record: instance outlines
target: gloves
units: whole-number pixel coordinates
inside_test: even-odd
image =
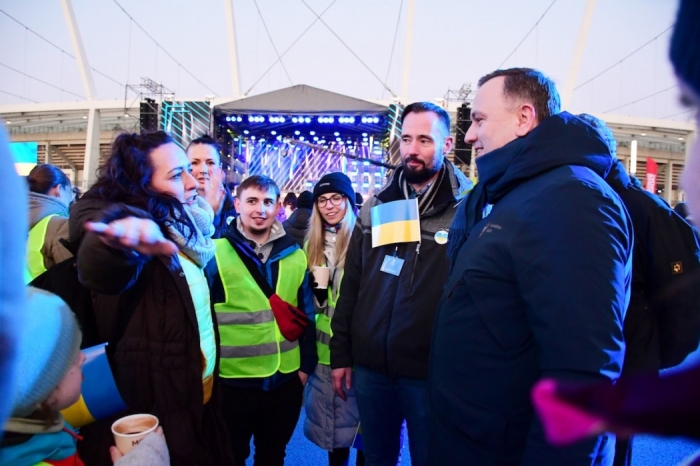
[[[324,306],[327,300],[328,294],[328,289],[322,289],[318,288],[318,283],[314,279],[312,274],[310,274],[310,284],[313,293],[320,307]]]

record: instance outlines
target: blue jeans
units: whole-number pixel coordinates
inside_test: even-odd
[[[431,424],[427,380],[407,377],[391,377],[360,366],[354,366],[354,381],[361,424],[365,461],[365,466],[396,466],[400,451],[400,435],[403,419],[407,421],[409,445],[412,466],[428,466],[429,428]]]

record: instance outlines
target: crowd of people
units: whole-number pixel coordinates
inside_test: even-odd
[[[347,466],[359,433],[357,465],[395,466],[399,460],[404,422],[413,465],[630,465],[633,452],[630,435],[643,432],[700,437],[698,396],[700,366],[659,378],[660,370],[678,365],[700,343],[700,248],[697,230],[660,198],[643,190],[616,157],[616,142],[604,122],[590,115],[562,112],[557,87],[543,73],[527,67],[490,72],[479,80],[465,141],[474,147],[479,178],[475,186],[445,157],[453,148],[449,113],[428,101],[406,105],[401,116],[400,164],[383,187],[366,201],[353,190],[350,179],[340,171],[323,175],[310,191],[283,196],[277,183],[266,176],[250,175],[232,191],[224,182],[220,147],[209,135],[193,140],[184,151],[164,132],[118,135],[94,185],[77,200],[69,179],[54,165],[38,164],[26,179],[27,191],[16,176],[7,176],[8,188],[19,195],[0,198],[0,372],[1,466],[45,464],[78,465],[244,465],[254,444],[255,466],[284,465],[286,449],[304,408],[304,436],[328,454],[328,466]],[[71,426],[61,413],[81,403],[83,348],[105,342],[110,371],[126,409],[105,413],[80,426]],[[670,53],[686,101],[700,106],[700,3],[682,0]],[[114,446],[112,424],[121,417],[142,412],[157,416],[159,427],[126,455]],[[690,220],[700,218],[700,142],[692,148],[682,180]],[[5,134],[0,132],[0,169],[11,174]],[[388,223],[396,234],[391,242],[380,241]],[[419,240],[408,233],[417,224]]]

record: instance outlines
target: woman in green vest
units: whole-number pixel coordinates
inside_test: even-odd
[[[29,204],[29,233],[27,247],[27,255],[25,273],[25,283],[29,282],[55,264],[71,257],[71,252],[59,241],[68,239],[68,226],[69,206],[73,200],[74,195],[70,180],[59,167],[49,164],[39,164],[32,169],[27,177],[29,192],[28,198]]]
[[[314,372],[309,378],[305,393],[306,420],[304,426],[304,435],[321,448],[329,452],[329,466],[344,466],[348,464],[350,449],[357,431],[359,419],[354,389],[346,390],[348,400],[342,400],[333,391],[331,375],[329,344],[331,335],[330,324],[338,298],[347,249],[356,220],[355,195],[349,178],[343,173],[335,172],[323,176],[316,185],[313,192],[313,211],[306,240],[306,248],[309,268],[313,272],[315,266],[325,266],[331,270],[327,289],[314,284],[316,315],[317,347],[319,362]],[[362,452],[358,449],[358,464],[362,464]]]

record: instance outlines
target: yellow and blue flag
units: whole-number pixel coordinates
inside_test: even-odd
[[[84,378],[81,387],[81,397],[75,404],[61,411],[62,415],[71,426],[77,428],[110,416],[126,409],[127,407],[116,386],[106,354],[106,342],[99,345],[83,350],[86,358],[82,368]]]
[[[372,248],[388,244],[410,242],[417,242],[421,240],[418,200],[416,198],[385,203],[371,208],[372,244]]]

